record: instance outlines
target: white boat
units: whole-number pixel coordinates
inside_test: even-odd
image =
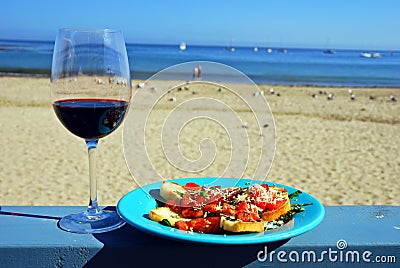
[[[181,42],[179,47],[181,51],[187,50],[186,49],[186,43],[185,42]]]
[[[271,48],[267,48],[266,51],[267,53],[271,53],[272,51],[272,49]]]
[[[363,52],[359,55],[362,57],[367,58],[371,58],[372,56],[372,54],[368,52]]]
[[[382,57],[380,53],[376,52],[373,53],[369,52],[363,52],[359,55],[362,57],[367,58],[380,58]]]
[[[374,53],[372,53],[372,58],[381,58],[382,57],[380,53],[376,52]]]

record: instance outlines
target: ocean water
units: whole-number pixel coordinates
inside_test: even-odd
[[[321,49],[288,48],[283,52],[273,47],[269,53],[266,47],[259,47],[256,52],[253,47],[235,47],[234,51],[229,50],[225,47],[211,46],[192,46],[188,44],[186,50],[181,51],[178,45],[159,45],[127,44],[127,48],[132,77],[138,79],[145,79],[162,70],[177,64],[193,61],[209,61],[221,63],[235,68],[246,75],[256,83],[302,85],[343,86],[384,87],[400,87],[400,51],[371,51],[380,53],[381,58],[369,58],[361,57],[361,53],[366,52],[359,50],[337,50],[332,54],[326,53]],[[1,40],[0,45],[0,75],[49,76],[50,72],[54,42],[24,41],[9,41]],[[235,81],[235,77],[230,77],[216,70],[212,73],[222,80]],[[171,73],[171,78],[186,78],[192,74]]]

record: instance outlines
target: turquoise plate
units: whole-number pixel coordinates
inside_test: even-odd
[[[304,192],[298,197],[293,199],[290,203],[313,203],[312,205],[306,206],[304,211],[295,215],[293,220],[276,229],[258,233],[234,234],[205,234],[189,232],[180,230],[170,227],[164,226],[159,223],[152,221],[148,218],[149,211],[157,207],[156,201],[150,193],[158,191],[161,186],[161,182],[156,183],[147,185],[132,191],[122,197],[117,206],[118,214],[129,224],[144,232],[154,235],[170,239],[199,243],[218,244],[254,244],[270,242],[287,239],[304,233],[316,227],[322,220],[324,216],[324,209],[321,203],[314,197]],[[252,184],[261,184],[266,182],[246,179],[222,178],[185,178],[181,179],[170,180],[183,185],[188,182],[194,182],[200,185],[205,185],[226,187],[237,186],[247,187]],[[283,185],[267,182],[268,185],[275,185],[284,187],[288,190],[289,194],[297,190],[297,189]]]

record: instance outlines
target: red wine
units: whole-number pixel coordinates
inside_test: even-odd
[[[69,131],[78,136],[87,140],[99,139],[109,134],[117,128],[121,123],[124,117],[128,107],[129,103],[121,100],[99,99],[68,99],[54,102],[53,107],[57,116],[62,123]]]

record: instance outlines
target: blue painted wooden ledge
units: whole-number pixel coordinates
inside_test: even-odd
[[[181,267],[244,267],[279,267],[283,266],[296,267],[400,267],[400,206],[353,206],[325,207],[326,213],[324,220],[312,231],[291,239],[266,244],[225,246],[193,244],[164,239],[141,232],[128,225],[109,233],[89,235],[75,234],[62,231],[56,225],[61,216],[84,209],[80,207],[42,207],[4,206],[0,208],[0,267],[80,267],[86,265],[92,267],[144,267]]]

